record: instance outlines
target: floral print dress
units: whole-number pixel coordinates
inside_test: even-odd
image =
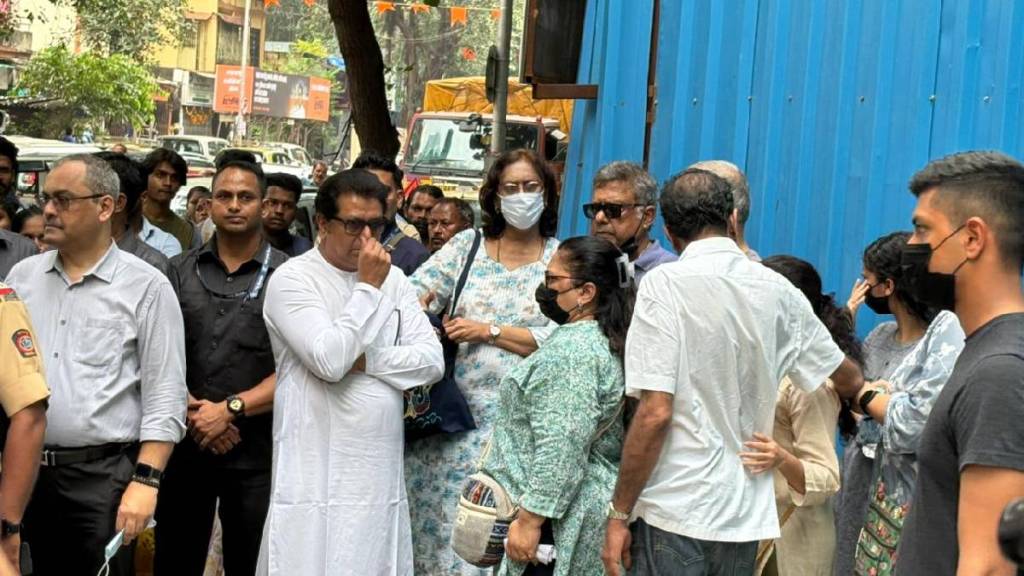
[[[490,433],[497,412],[499,384],[507,372],[523,360],[520,356],[486,343],[461,344],[456,358],[455,380],[466,399],[477,425],[477,430],[449,435],[438,435],[407,443],[405,451],[405,473],[413,538],[415,575],[420,576],[491,576],[491,570],[477,568],[461,561],[451,549],[450,540],[459,494],[466,477],[475,471],[475,465]],[[489,257],[482,239],[454,315],[473,321],[529,328],[539,345],[555,327],[541,312],[534,298],[536,288],[543,280],[547,265],[557,248],[557,240],[548,237],[540,261],[511,270]],[[410,279],[421,296],[433,291],[435,297],[430,312],[445,312],[472,245],[475,231],[467,230],[458,234],[421,266]]]
[[[600,556],[604,540],[607,504],[611,498],[617,477],[624,435],[622,409],[625,380],[621,361],[610,352],[607,340],[595,320],[567,324],[556,329],[544,346],[512,370],[501,384],[500,406],[489,453],[480,467],[503,487],[511,499],[524,509],[551,519],[557,558],[554,565],[554,576],[599,576],[605,573]],[[506,556],[498,572],[499,576],[520,576],[527,565],[510,561]]]

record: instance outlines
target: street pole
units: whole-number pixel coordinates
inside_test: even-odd
[[[248,72],[247,70],[249,62],[251,21],[250,17],[251,5],[252,0],[246,0],[244,10],[242,40],[241,69],[241,80],[239,104],[239,110],[236,118],[235,131],[236,144],[240,144],[244,140],[246,131],[244,115],[245,109],[250,96],[246,90]]]
[[[498,51],[497,72],[495,82],[495,98],[493,112],[491,151],[492,159],[497,157],[504,151],[506,138],[506,125],[511,37],[513,0],[503,0],[499,24],[498,41],[497,47]]]

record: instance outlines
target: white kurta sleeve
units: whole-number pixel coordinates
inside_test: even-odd
[[[274,274],[269,281],[264,307],[264,316],[269,326],[276,330],[303,365],[319,379],[333,383],[341,381],[375,338],[395,310],[392,300],[380,290],[368,284],[357,282],[340,316],[332,317],[320,295],[309,281],[302,278],[301,272],[285,269]]]
[[[396,346],[372,347],[366,350],[366,373],[399,390],[404,390],[436,382],[443,376],[445,364],[442,348],[434,329],[421,308],[414,287],[404,276],[397,275],[394,279],[398,301],[397,305],[401,313],[400,340]]]

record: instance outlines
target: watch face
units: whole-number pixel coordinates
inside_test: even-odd
[[[495,325],[492,325],[489,330],[491,336],[495,337],[499,336],[501,331],[499,327]]]
[[[228,405],[229,410],[233,412],[240,412],[243,407],[243,403],[241,399],[235,398],[230,401]]]

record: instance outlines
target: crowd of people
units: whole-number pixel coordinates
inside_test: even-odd
[[[53,166],[34,205],[16,198],[17,148],[0,137],[0,401],[4,412],[0,485],[0,574],[9,574],[30,551],[35,575],[133,574],[136,540],[155,520],[155,575],[203,575],[217,524],[226,575],[740,575],[1016,574],[998,546],[997,523],[1005,505],[1024,494],[1024,234],[1024,165],[998,152],[963,152],[928,163],[908,184],[917,201],[910,232],[893,231],[864,248],[861,277],[844,306],[827,293],[813,264],[790,255],[759,256],[743,234],[752,210],[748,180],[737,166],[721,160],[698,162],[659,185],[640,165],[616,160],[597,171],[583,214],[591,223],[590,236],[557,239],[559,198],[556,175],[545,161],[526,149],[506,152],[493,162],[479,191],[479,227],[473,205],[426,184],[404,193],[404,175],[392,159],[367,151],[347,171],[315,174],[315,237],[292,233],[304,185],[296,176],[264,173],[250,153],[223,153],[211,186],[189,188],[184,217],[170,203],[187,183],[185,163],[174,151],[158,149],[138,163],[119,151],[65,157]],[[456,431],[409,435],[412,394],[430,398],[425,415],[442,422],[447,406],[460,404],[472,417]],[[855,328],[861,304],[891,319],[858,340]],[[653,236],[660,209],[667,245]]]

